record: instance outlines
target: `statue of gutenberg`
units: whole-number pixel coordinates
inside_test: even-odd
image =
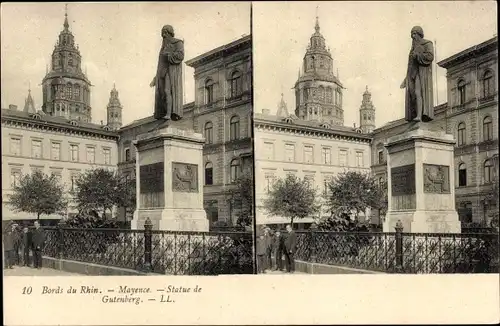
[[[428,122],[434,120],[433,92],[432,75],[432,63],[434,59],[434,50],[432,42],[423,38],[424,34],[423,30],[420,26],[416,26],[411,29],[412,47],[409,54],[407,72],[406,77],[400,87],[405,90],[405,121]]]
[[[155,101],[154,118],[158,120],[174,121],[182,119],[183,113],[183,89],[182,66],[182,62],[184,58],[184,44],[182,40],[174,38],[174,31],[173,27],[169,25],[165,25],[162,29],[161,33],[163,40],[159,55],[156,76],[150,84],[151,87],[155,87]]]

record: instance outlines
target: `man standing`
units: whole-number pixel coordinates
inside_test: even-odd
[[[15,225],[12,224],[8,225],[3,236],[4,255],[5,259],[5,268],[12,269],[13,269],[14,261],[14,252],[15,246],[14,241],[15,243],[14,232],[14,226]]]
[[[44,244],[45,239],[44,230],[40,227],[40,223],[37,221],[34,222],[35,229],[33,230],[32,237],[33,252],[34,260],[34,267],[40,269],[42,268],[42,251]]]
[[[285,252],[286,268],[287,272],[294,273],[295,269],[294,255],[296,251],[296,244],[297,242],[296,238],[296,234],[293,230],[293,229],[291,225],[287,225],[286,228],[288,234],[286,238],[284,243],[285,245]]]
[[[265,235],[261,233],[257,239],[256,247],[257,263],[257,273],[265,273],[265,256],[266,252]]]
[[[282,257],[283,259],[284,246],[283,237],[281,236],[281,232],[277,229],[273,238],[273,247],[272,245],[273,252],[275,256],[275,270],[279,270],[279,271],[283,270],[283,266]]]
[[[184,44],[182,40],[174,38],[174,28],[170,25],[166,25],[162,28],[161,35],[163,40],[159,55],[156,76],[150,84],[151,87],[155,87],[155,101],[154,118],[157,120],[173,121],[181,119],[183,114],[183,89],[182,66],[182,62],[184,58]]]
[[[405,78],[400,87],[405,90],[405,121],[428,122],[434,120],[433,88],[432,79],[432,63],[434,59],[434,49],[431,41],[424,39],[424,34],[423,30],[420,26],[416,26],[411,29],[412,47],[409,54],[407,73]]]
[[[31,242],[30,235],[28,227],[24,226],[22,236],[21,242],[21,246],[23,254],[23,265],[26,266],[30,266],[30,252]]]
[[[271,233],[271,229],[267,226],[264,231],[265,249],[266,249],[265,254],[265,258],[266,270],[268,269],[272,269],[272,250],[273,236]]]

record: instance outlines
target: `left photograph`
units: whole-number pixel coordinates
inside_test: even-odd
[[[2,4],[1,46],[2,238],[4,276],[153,275],[204,275],[253,274],[255,270],[253,236],[254,213],[252,119],[252,61],[251,2],[232,3],[31,3]]]

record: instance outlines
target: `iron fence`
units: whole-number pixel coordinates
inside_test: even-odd
[[[494,233],[484,234],[441,234],[425,233],[421,234],[397,232],[388,233],[376,232],[329,232],[312,230],[305,232],[297,232],[297,247],[296,258],[305,262],[318,263],[392,273],[498,273],[499,243],[499,235]]]
[[[81,229],[58,227],[45,229],[46,238],[44,250],[44,255],[57,258],[144,271],[163,274],[186,275],[253,274],[253,240],[251,232],[202,232],[152,231],[149,227],[144,230],[103,229]]]

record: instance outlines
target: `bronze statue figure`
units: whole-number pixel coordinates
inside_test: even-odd
[[[184,44],[182,40],[174,38],[174,31],[173,27],[169,25],[165,25],[162,29],[161,33],[163,40],[159,55],[157,70],[156,75],[150,85],[151,87],[155,87],[155,101],[154,118],[158,120],[181,120],[183,113],[183,95],[182,62],[184,58]]]
[[[411,29],[412,47],[409,54],[407,73],[405,78],[400,87],[405,89],[405,121],[431,122],[434,118],[432,72],[432,63],[434,59],[434,50],[432,42],[423,38],[424,34],[423,30],[420,26],[416,26]]]

